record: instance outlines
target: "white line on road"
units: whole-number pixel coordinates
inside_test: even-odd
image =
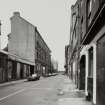
[[[40,90],[54,90],[51,88],[31,88],[29,89]]]
[[[36,84],[32,86],[31,87],[22,89],[13,93],[6,96],[2,98],[0,98],[0,102],[3,100],[15,95],[20,93],[28,89],[30,89],[40,84]]]
[[[36,88],[35,86],[39,85],[40,83],[36,84],[35,84],[27,88],[22,89],[13,93],[1,98],[0,99],[0,104],[1,102],[1,101],[8,98],[20,93],[28,89],[33,89],[31,88],[36,89],[44,89],[42,88]],[[46,88],[47,90],[51,90],[51,88]],[[40,82],[44,81],[43,82],[47,80],[43,80]]]
[[[19,93],[24,91],[26,89],[21,89],[23,90],[20,90],[11,94],[6,96],[2,98],[0,98],[0,102],[1,101],[7,98],[15,95]]]
[[[38,85],[41,83],[39,83],[34,85],[33,85],[27,89],[33,88]]]

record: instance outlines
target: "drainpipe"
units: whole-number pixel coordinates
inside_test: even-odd
[[[88,65],[89,60],[88,53],[88,49],[86,52],[86,70],[85,74],[86,72],[85,77],[85,94],[87,98],[88,96],[88,78],[87,80],[88,76],[88,70],[89,68],[88,67],[89,63]]]
[[[93,66],[93,103],[96,104],[96,49],[97,47],[95,43],[93,46],[93,63],[94,61]]]

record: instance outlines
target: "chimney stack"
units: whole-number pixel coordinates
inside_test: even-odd
[[[13,12],[14,16],[20,16],[20,12],[14,12],[14,14]]]

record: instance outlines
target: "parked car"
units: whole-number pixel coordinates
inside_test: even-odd
[[[51,75],[55,76],[59,74],[58,73],[54,73]]]
[[[35,73],[31,75],[26,79],[29,81],[39,80],[40,78],[41,77],[37,74]]]

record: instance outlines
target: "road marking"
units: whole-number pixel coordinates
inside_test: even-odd
[[[6,96],[2,98],[0,98],[0,102],[1,101],[5,99],[15,95],[24,91],[26,89],[21,89],[23,90],[20,90],[11,94]]]
[[[36,89],[40,89],[53,90],[50,88],[33,88],[36,86],[42,83],[38,83],[38,84],[33,85],[27,88],[22,89],[13,93],[1,98],[0,99],[0,104],[1,102],[1,101],[13,96],[22,92],[28,89],[33,89],[31,88]],[[42,82],[46,82],[47,79],[43,80],[40,81]]]
[[[36,86],[40,84],[40,83],[33,85],[30,87],[26,89],[29,89],[34,88]]]
[[[2,98],[0,98],[0,102],[3,100],[13,96],[22,92],[28,89],[30,89],[40,84],[36,84],[32,86],[31,87],[22,89],[13,93],[6,96]]]
[[[51,88],[30,88],[28,89],[40,90],[54,90]]]

